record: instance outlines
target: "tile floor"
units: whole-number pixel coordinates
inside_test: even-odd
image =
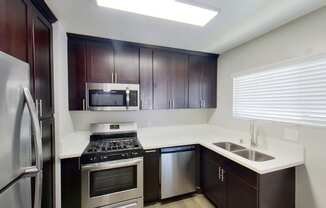
[[[146,205],[145,208],[214,208],[214,206],[201,194],[195,194],[195,195],[187,197],[185,197],[173,200],[170,200],[158,203]]]

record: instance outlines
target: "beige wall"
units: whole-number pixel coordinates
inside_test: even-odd
[[[303,57],[322,53],[326,53],[326,7],[294,21],[261,37],[229,51],[221,55],[219,60],[218,77],[218,108],[209,122],[235,130],[248,131],[248,122],[239,120],[232,118],[232,75],[236,73],[243,73],[251,69],[281,62],[290,59]],[[305,148],[305,157],[306,163],[305,167],[297,168],[297,180],[296,200],[297,208],[326,208],[326,202],[326,128],[318,128],[268,122],[259,122],[262,131],[261,137],[272,137],[284,139],[290,139],[294,142],[300,142],[304,144]]]

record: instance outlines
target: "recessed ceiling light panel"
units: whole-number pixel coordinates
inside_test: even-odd
[[[184,23],[200,26],[204,26],[219,13],[215,11],[198,7],[173,0],[97,0],[97,5],[101,6],[128,12],[149,16]]]

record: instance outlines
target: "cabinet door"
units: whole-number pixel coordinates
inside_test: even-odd
[[[51,49],[51,26],[42,18],[35,13],[32,18],[32,31],[33,41],[32,45],[33,51],[33,61],[34,85],[35,99],[39,101],[39,116],[42,118],[48,118],[52,116],[53,112],[52,87],[52,79],[51,58],[52,54]]]
[[[140,48],[140,101],[141,109],[144,110],[148,110],[153,109],[153,64],[152,59],[153,61],[152,53],[152,49],[142,48]]]
[[[114,82],[114,58],[113,47],[111,42],[91,41],[87,41],[87,82],[107,83],[111,83]]]
[[[159,150],[155,149],[156,150],[145,150],[144,157],[144,202],[151,202],[158,201],[160,198],[160,193],[159,174],[160,167],[159,166],[160,154]]]
[[[0,50],[24,61],[27,61],[27,6],[24,0],[1,0],[0,3]]]
[[[42,140],[43,162],[43,181],[42,204],[42,208],[52,208],[54,203],[54,198],[53,200],[54,192],[53,194],[54,186],[54,129],[53,122],[52,118],[47,120],[42,120],[40,123],[41,128],[42,132]]]
[[[120,44],[118,44],[114,43],[114,51],[115,77],[116,75],[115,80],[117,83],[138,84],[139,84],[139,47],[129,45],[125,44],[121,44],[119,41]]]
[[[170,92],[169,80],[170,78],[170,55],[168,52],[161,50],[154,50],[153,53],[153,72],[154,92],[154,96],[153,101],[154,109],[168,109],[171,107]]]
[[[203,101],[203,107],[206,108],[214,108],[216,107],[217,87],[217,58],[214,56],[209,56],[211,57],[207,57],[203,65],[202,71],[201,90],[202,97]]]
[[[201,83],[202,77],[202,72],[205,65],[205,58],[202,56],[189,55],[189,108],[201,108],[202,106]]]
[[[81,178],[80,163],[79,158],[71,158],[67,159],[61,160],[61,207],[64,208],[81,208]]]
[[[227,184],[227,188],[228,192],[227,193],[227,200],[228,208],[240,208],[238,207],[245,208],[258,208],[258,192],[256,189],[249,185],[247,183],[237,176],[231,173],[228,173]]]
[[[85,93],[86,73],[86,44],[84,40],[75,38],[68,38],[68,57],[69,91],[69,110],[85,110]]]
[[[171,94],[170,92],[171,97],[170,97],[172,104],[171,102],[171,107],[175,109],[188,107],[188,80],[187,65],[188,59],[187,55],[179,53],[171,53],[173,52],[169,53],[169,62],[170,79],[169,77],[170,82],[169,86],[170,88]]]
[[[203,192],[206,196],[213,204],[219,208],[226,208],[226,198],[227,190],[226,186],[227,182],[226,171],[222,172],[223,166],[223,159],[219,158],[217,154],[212,155],[210,151],[206,150],[204,150],[202,155],[201,162],[202,169],[201,174],[201,187],[202,185]],[[223,177],[218,176],[223,173]]]

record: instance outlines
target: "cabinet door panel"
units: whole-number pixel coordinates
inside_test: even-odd
[[[149,150],[145,151],[144,156],[144,201],[147,202],[151,202],[158,201],[160,198],[160,194],[159,173],[159,164],[160,154],[159,150],[155,149],[157,150]]]
[[[213,203],[213,204],[219,208],[226,208],[226,202],[227,186],[226,188],[227,180],[227,176],[224,170],[224,174],[223,179],[218,175],[223,173],[222,172],[223,164],[223,159],[217,155],[217,154],[210,151],[211,150],[204,149],[202,156],[201,164],[203,168],[202,169],[202,186],[204,193]]]
[[[54,203],[53,199],[54,181],[54,162],[53,158],[54,152],[54,130],[53,121],[54,120],[50,119],[49,120],[45,120],[41,121],[42,135],[42,139],[43,161],[43,184],[42,204],[42,208],[52,208]]]
[[[179,53],[170,53],[169,61],[170,77],[170,84],[169,84],[171,92],[171,96],[172,108],[176,109],[179,108],[186,108],[188,105],[188,81],[187,66],[187,62],[188,60],[187,55]]]
[[[169,53],[164,51],[158,50],[154,50],[153,55],[153,65],[154,97],[154,109],[169,109],[170,107],[170,89],[169,85],[170,73],[170,57]]]
[[[141,109],[144,110],[149,110],[153,108],[153,74],[152,49],[141,48],[140,51],[140,91]]]
[[[204,59],[200,56],[189,56],[189,108],[201,108],[202,103],[201,92],[201,80],[203,67],[204,63]]]
[[[84,110],[85,100],[85,94],[86,72],[86,44],[84,40],[80,39],[68,38],[68,54],[69,88],[69,110]]]
[[[115,62],[114,60],[115,68],[116,82],[120,83],[135,84],[139,84],[139,47],[132,46],[128,45],[114,44]]]
[[[114,65],[114,60],[113,47],[111,43],[109,42],[91,41],[87,41],[87,82],[110,83],[114,82],[113,81]]]
[[[207,58],[203,66],[202,70],[201,91],[203,102],[203,106],[206,108],[215,108],[216,106],[217,86],[217,61],[216,57],[210,57],[208,58]]]
[[[1,0],[0,3],[0,50],[24,61],[27,61],[27,6],[23,0]]]
[[[65,159],[61,160],[61,207],[64,208],[81,208],[81,176],[80,163],[79,158],[68,158],[70,159]]]
[[[227,196],[227,200],[228,208],[240,208],[238,207],[245,208],[258,208],[258,195],[257,190],[253,188],[238,177],[233,175],[234,174],[228,174],[227,184],[227,191],[228,189]]]
[[[52,89],[52,83],[51,60],[51,30],[49,26],[39,17],[35,15],[32,21],[33,47],[33,60],[34,76],[35,96],[40,102],[39,109],[39,113],[40,117],[45,118],[51,117],[53,112]]]

